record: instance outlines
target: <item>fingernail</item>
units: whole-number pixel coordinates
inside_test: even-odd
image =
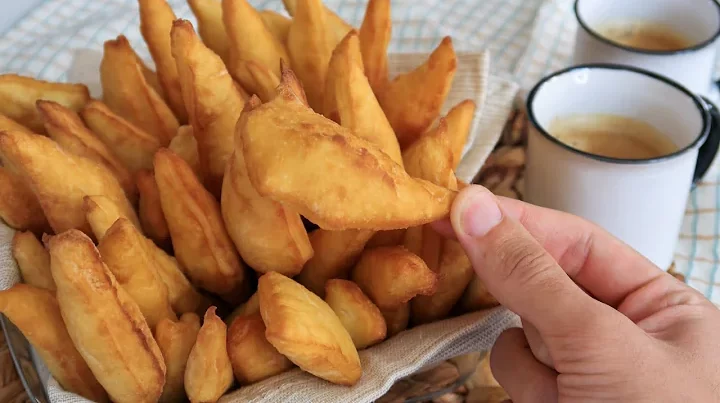
[[[502,219],[502,213],[495,198],[490,191],[480,186],[475,185],[464,190],[458,197],[462,198],[457,209],[458,211],[453,211],[452,218],[453,224],[456,229],[471,237],[482,237],[499,224]]]

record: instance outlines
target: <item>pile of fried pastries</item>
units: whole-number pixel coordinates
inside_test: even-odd
[[[11,246],[24,282],[0,293],[0,309],[27,337],[62,388],[97,402],[213,402],[229,391],[297,367],[334,384],[353,385],[363,376],[358,352],[408,328],[497,304],[474,274],[469,261],[457,241],[442,238],[427,224],[447,216],[460,184],[455,175],[476,108],[470,99],[455,105],[445,117],[440,115],[458,63],[450,38],[445,38],[420,67],[389,80],[387,50],[391,35],[390,0],[370,0],[360,29],[353,28],[317,0],[283,0],[291,19],[275,12],[255,10],[246,0],[188,0],[199,24],[177,18],[165,0],[139,0],[140,28],[157,70],[147,67],[122,35],[105,43],[100,70],[103,99],[92,99],[85,85],[47,82],[12,74],[0,75],[0,217],[17,231]]]

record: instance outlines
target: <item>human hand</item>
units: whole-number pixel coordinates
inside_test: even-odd
[[[491,353],[491,367],[494,375],[515,403],[544,402],[720,402],[720,311],[699,293],[658,268],[631,248],[598,227],[580,218],[506,198],[496,197],[480,186],[469,186],[461,191],[453,205],[450,221],[435,222],[435,230],[459,240],[472,262],[477,274],[500,303],[519,315],[523,322],[523,329],[509,329],[499,337]]]

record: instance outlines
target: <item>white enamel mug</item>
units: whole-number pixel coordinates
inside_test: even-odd
[[[672,79],[685,86],[693,92],[713,98],[718,89],[713,81],[717,49],[717,40],[720,35],[720,4],[714,0],[576,0],[574,9],[578,25],[574,54],[574,64],[608,63],[628,65],[652,71]],[[628,47],[607,38],[597,32],[602,25],[618,21],[638,21],[664,24],[690,40],[692,45],[684,49],[669,51],[657,51]]]
[[[593,221],[638,251],[659,267],[666,270],[672,263],[689,192],[695,180],[703,175],[717,152],[720,132],[717,128],[720,116],[712,105],[676,82],[651,72],[627,66],[597,64],[576,66],[555,73],[541,80],[527,96],[527,110],[531,125],[528,141],[525,200],[533,204],[567,212]],[[668,136],[678,148],[677,152],[656,158],[631,160],[610,158],[592,154],[576,149],[552,137],[546,129],[554,118],[575,114],[611,114],[633,118],[650,124]]]

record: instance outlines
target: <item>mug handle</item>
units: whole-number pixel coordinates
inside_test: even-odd
[[[695,184],[702,179],[707,172],[716,156],[718,153],[718,149],[720,146],[720,109],[712,102],[708,98],[700,96],[707,106],[710,116],[710,130],[708,136],[703,144],[699,149],[697,162],[693,178],[693,184]]]

